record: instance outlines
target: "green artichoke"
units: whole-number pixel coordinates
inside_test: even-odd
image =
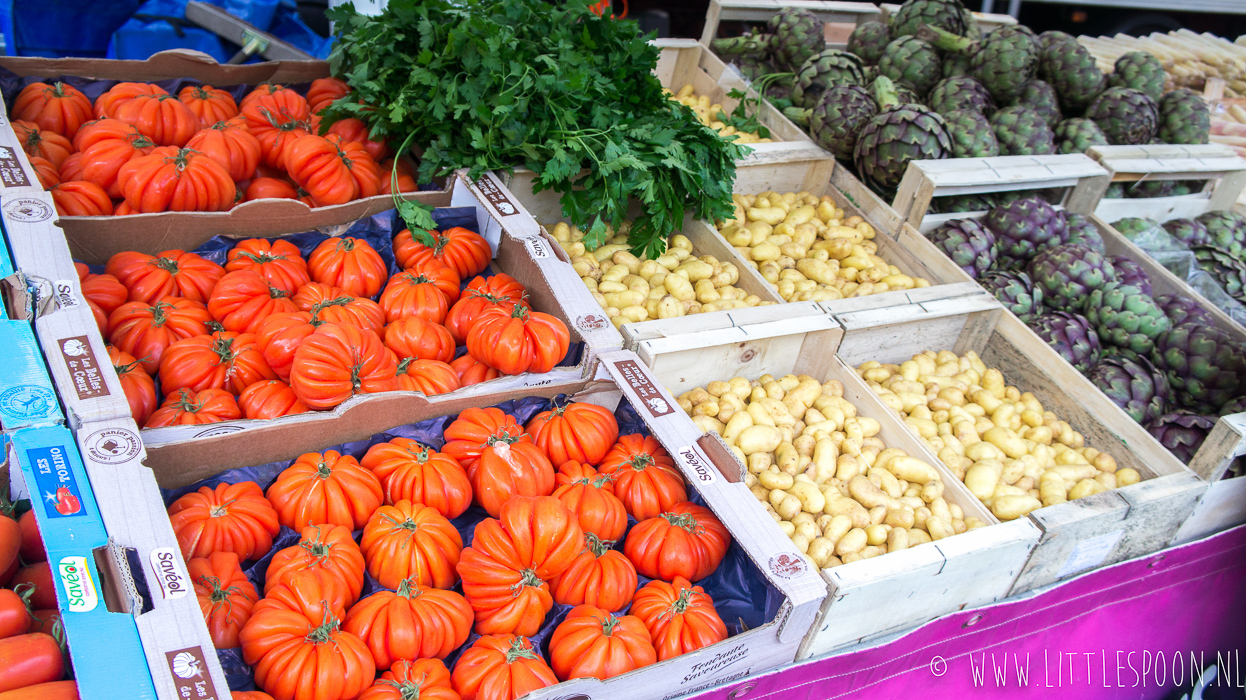
[[[915,37],[906,35],[895,39],[887,45],[877,65],[880,76],[886,77],[896,83],[908,86],[920,97],[926,94],[942,77],[940,53],[932,45]]]
[[[1103,344],[1123,347],[1141,355],[1149,355],[1154,349],[1155,339],[1170,328],[1170,322],[1164,313],[1141,288],[1116,282],[1111,282],[1091,292],[1085,307],[1085,316],[1094,327]]]
[[[1098,67],[1094,58],[1086,47],[1071,37],[1066,40],[1048,42],[1043,49],[1039,62],[1038,74],[1055,89],[1062,107],[1070,113],[1080,113],[1104,88],[1108,79]]]
[[[1001,26],[987,34],[979,44],[971,40],[932,26],[926,26],[917,35],[931,42],[940,49],[968,56],[968,73],[985,86],[997,102],[1003,104],[1010,103],[1019,96],[1024,86],[1036,73],[1038,54],[1037,41],[1032,35],[1015,26]]]
[[[931,205],[934,211],[938,213],[956,213],[986,211],[997,205],[996,198],[989,193],[954,195],[933,198]]]
[[[783,8],[776,16],[774,23],[774,32],[771,45],[773,58],[782,70],[795,73],[812,56],[826,49],[823,23],[811,11],[795,8]]]
[[[1124,199],[1125,197],[1124,188],[1122,183],[1117,182],[1110,184],[1103,197],[1105,199]]]
[[[1200,268],[1213,277],[1229,296],[1241,303],[1246,304],[1246,263],[1222,248],[1211,246],[1193,246],[1191,249]]]
[[[1068,233],[1067,243],[1084,245],[1102,254],[1106,253],[1105,244],[1097,228],[1086,215],[1074,213],[1066,213]]]
[[[1113,73],[1107,77],[1111,87],[1130,88],[1144,92],[1153,100],[1160,99],[1165,85],[1166,75],[1162,64],[1159,59],[1149,53],[1141,51],[1124,53],[1116,61]]]
[[[1154,367],[1150,361],[1142,357],[1130,358],[1116,356],[1102,358],[1087,374],[1087,378],[1110,399],[1128,413],[1135,422],[1145,425],[1165,414],[1171,391],[1165,374]]]
[[[1094,329],[1084,317],[1077,314],[1057,311],[1041,315],[1028,324],[1032,330],[1077,370],[1084,374],[1100,360],[1100,344]]]
[[[1215,416],[1201,415],[1186,411],[1177,411],[1160,416],[1147,424],[1147,430],[1167,449],[1185,464],[1189,464],[1214,427],[1216,420]]]
[[[1194,323],[1205,325],[1214,325],[1213,315],[1191,298],[1177,295],[1160,295],[1155,298],[1156,303],[1170,320],[1172,326]]]
[[[1028,108],[1019,106],[1010,106],[996,112],[991,118],[990,123],[994,131],[1002,155],[1049,155],[1055,153],[1054,135],[1045,118]]]
[[[1134,218],[1132,217],[1119,220],[1113,223],[1113,227],[1128,239],[1133,240],[1139,235],[1151,229],[1159,226],[1159,223],[1153,220],[1144,218]]]
[[[1046,82],[1036,79],[1026,83],[1012,105],[1027,108],[1045,119],[1049,127],[1053,128],[1060,123],[1062,117],[1056,92],[1052,86]]]
[[[900,104],[896,102],[893,83],[881,75],[874,83],[875,100],[881,111],[860,132],[854,152],[854,164],[865,183],[885,196],[893,195],[911,160],[933,160],[947,158],[951,153],[951,142],[941,116],[917,104]]]
[[[800,69],[795,77],[792,98],[795,105],[811,108],[816,106],[823,92],[832,85],[864,85],[864,76],[863,65],[858,57],[850,53],[833,49],[827,49],[811,57]]]
[[[1106,137],[1094,121],[1082,118],[1071,118],[1061,121],[1054,129],[1053,134],[1058,154],[1085,153],[1091,146],[1102,145],[1109,145]]]
[[[1162,228],[1172,237],[1187,247],[1195,245],[1208,245],[1212,243],[1212,238],[1204,224],[1196,219],[1183,219],[1174,219],[1163,223]]]
[[[1225,332],[1215,326],[1187,323],[1172,327],[1158,338],[1152,358],[1157,367],[1166,372],[1176,400],[1180,405],[1200,413],[1216,415],[1224,404],[1240,395],[1246,388],[1246,359],[1243,355],[1244,350]]]
[[[822,148],[826,149],[841,161],[851,162],[860,130],[878,113],[874,99],[866,88],[853,85],[837,85],[829,88],[824,92],[818,104],[811,112],[808,119],[810,133]]]
[[[1242,396],[1229,402],[1222,407],[1220,415],[1223,416],[1246,412],[1246,396]]]
[[[971,13],[957,0],[908,0],[888,19],[892,37],[916,34],[924,24],[942,28],[954,34],[977,38],[978,30]]]
[[[947,130],[952,142],[952,157],[957,158],[980,157],[992,157],[1000,155],[1000,146],[988,120],[979,112],[967,110],[958,110],[943,114]]]
[[[1205,244],[1215,245],[1228,251],[1236,257],[1241,257],[1246,246],[1246,217],[1233,211],[1212,211],[1200,215],[1197,220],[1206,228],[1208,239]]]
[[[755,81],[764,76],[777,72],[774,66],[767,58],[752,56],[741,56],[732,61],[739,69],[742,75],[751,82]]]
[[[944,57],[942,67],[942,77],[947,78],[956,77],[960,76],[971,77],[969,56],[964,54],[948,53]]]
[[[1150,278],[1144,268],[1132,259],[1126,256],[1109,256],[1109,260],[1112,264],[1116,275],[1115,280],[1121,284],[1130,285],[1138,288],[1149,297],[1152,293],[1152,286]]]
[[[927,234],[927,238],[948,256],[957,265],[971,277],[976,278],[991,268],[995,260],[995,238],[991,231],[976,220],[970,219],[959,219],[949,221]]]
[[[1133,199],[1144,199],[1173,196],[1174,188],[1174,182],[1170,180],[1140,180],[1128,184],[1125,188],[1125,197]]]
[[[1159,119],[1158,138],[1165,143],[1176,144],[1205,144],[1209,142],[1210,128],[1210,115],[1207,103],[1200,95],[1185,87],[1165,94],[1159,100]]]
[[[1025,272],[989,271],[980,277],[978,281],[989,292],[1007,309],[1015,315],[1023,322],[1029,324],[1044,312],[1042,304],[1042,290],[1034,286],[1031,279]]]
[[[1091,293],[1106,286],[1114,280],[1114,270],[1105,256],[1085,246],[1073,244],[1064,244],[1038,253],[1029,264],[1027,271],[1037,287],[1041,287],[1045,306],[1060,311],[1083,312]]]
[[[854,30],[848,39],[847,50],[860,58],[867,65],[876,65],[881,57],[886,46],[891,42],[892,38],[889,27],[886,23],[875,21],[860,23]]]
[[[999,262],[1011,269],[1024,269],[1028,262],[1042,250],[1061,245],[1068,240],[1067,220],[1064,212],[1053,208],[1050,204],[1038,197],[1031,196],[999,205],[990,211],[984,220],[987,226],[996,235]]]
[[[1158,109],[1155,100],[1142,91],[1125,87],[1112,87],[1102,92],[1088,107],[1085,116],[1096,122],[1110,143],[1114,145],[1134,145],[1150,143],[1158,127]]]
[[[1070,34],[1061,31],[1053,30],[1042,32],[1038,37],[1040,53],[1044,54],[1057,44],[1068,42],[1077,43],[1076,37]]]
[[[766,34],[746,34],[738,37],[722,38],[711,40],[710,45],[712,52],[722,58],[727,59],[747,57],[756,60],[766,60],[770,53],[773,36]]]
[[[927,97],[926,105],[943,116],[953,111],[964,110],[975,111],[989,117],[995,110],[995,105],[987,89],[968,75],[962,75],[941,80],[934,85]]]

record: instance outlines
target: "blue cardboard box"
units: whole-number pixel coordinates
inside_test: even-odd
[[[51,380],[45,366],[30,323],[3,319],[0,323],[0,347],[6,348],[4,367],[0,375],[0,427],[7,432],[30,427],[57,425],[63,422],[63,415]]]

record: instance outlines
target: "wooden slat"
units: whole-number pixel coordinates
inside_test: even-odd
[[[1190,463],[1190,469],[1207,481],[1214,483],[1222,480],[1236,458],[1246,455],[1246,413],[1240,413],[1219,418],[1215,426]]]
[[[710,0],[700,42],[708,46],[710,41],[717,37],[718,26],[723,21],[742,21],[765,22],[783,8],[791,7],[809,10],[825,23],[843,23],[856,24],[881,18],[881,12],[875,4],[860,2],[842,2],[823,0]]]
[[[1178,546],[1239,525],[1246,523],[1246,478],[1239,477],[1211,483],[1191,514],[1182,525],[1173,539],[1170,546]]]

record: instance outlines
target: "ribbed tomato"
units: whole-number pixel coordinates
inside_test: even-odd
[[[394,352],[400,361],[407,358],[437,360],[448,364],[454,357],[456,345],[449,331],[444,326],[415,316],[400,319],[384,327],[384,341],[387,347]]]
[[[338,148],[348,167],[358,189],[358,198],[366,198],[375,196],[381,192],[381,182],[383,174],[375,161],[363,144],[343,140],[338,134],[329,134],[326,138]]]
[[[278,379],[274,379],[251,383],[238,397],[238,404],[244,418],[250,419],[269,420],[285,416],[306,413],[309,409],[300,401],[286,382]]]
[[[431,396],[449,393],[460,388],[460,383],[454,369],[444,362],[436,360],[423,360],[404,357],[397,365],[397,374],[400,390],[420,392],[427,396]]]
[[[414,192],[418,190],[415,174],[415,170],[406,157],[398,159],[396,169],[393,157],[378,164],[381,188],[379,194],[392,194],[396,191],[400,193]]]
[[[381,590],[362,600],[349,611],[342,628],[360,637],[367,645],[379,669],[387,669],[404,659],[443,659],[465,642],[471,631],[474,613],[463,596],[453,591],[419,586],[414,578],[401,580],[394,592]]]
[[[140,138],[146,139],[132,125],[110,118],[98,118],[84,123],[72,140],[73,149],[78,152],[84,151],[101,141],[114,140],[134,141]]]
[[[438,659],[418,659],[414,661],[397,660],[390,669],[382,674],[357,700],[461,700],[461,696],[452,688],[450,673],[442,661]],[[238,700],[236,692],[233,700]]]
[[[598,467],[598,473],[613,478],[615,495],[622,501],[628,513],[639,521],[654,517],[668,510],[675,504],[687,500],[687,493],[684,482],[673,460],[655,437],[638,434],[620,436],[618,441],[609,451]]]
[[[184,387],[198,392],[207,389],[221,389],[237,397],[252,383],[277,378],[264,360],[253,334],[219,331],[209,335],[198,336],[177,341],[167,348],[161,361],[159,373],[162,390],[169,394]]]
[[[266,589],[265,597],[254,607],[253,615],[258,615],[267,610],[282,609],[311,614],[322,611],[327,602],[328,611],[336,617],[344,617],[348,604],[349,592],[346,583],[337,574],[323,569],[315,568],[294,571],[282,581]]]
[[[57,184],[61,181],[58,168],[50,161],[44,158],[37,156],[32,156],[28,158],[35,171],[36,175],[41,187],[46,190]]]
[[[255,334],[257,344],[267,364],[281,380],[288,382],[296,351],[303,341],[315,331],[316,327],[322,323],[307,312],[275,314],[264,319],[259,325]]]
[[[140,96],[167,95],[167,91],[152,83],[126,82],[119,82],[95,99],[93,107],[93,114],[97,119],[104,117],[113,118],[116,109],[121,105]]]
[[[274,700],[274,698],[270,695],[261,691],[241,691],[231,690],[231,700]]]
[[[312,569],[322,569],[338,577],[346,587],[348,593],[347,606],[358,600],[364,583],[364,559],[358,544],[354,540],[350,528],[338,525],[311,525],[302,529],[299,543],[283,549],[275,553],[266,571],[265,594],[278,585],[286,582],[297,572]]]
[[[571,565],[583,545],[584,535],[574,518],[557,500],[547,496],[535,497],[514,496],[503,505],[497,519],[489,518],[476,525],[471,547],[463,550],[457,568],[463,582],[463,592],[475,612],[477,632],[481,634],[509,633],[530,635],[539,630],[553,603],[548,582],[563,574]]]
[[[325,107],[335,100],[350,93],[352,88],[344,81],[335,77],[327,77],[314,80],[309,87],[306,97],[311,112],[318,113]]]
[[[340,288],[345,293],[352,296],[372,298],[381,290],[389,276],[384,260],[365,240],[347,237],[325,239],[307,258],[311,280]]]
[[[462,654],[452,673],[452,681],[454,688],[464,700],[515,700],[534,691],[557,684],[558,680],[530,639],[509,634],[484,635]]]
[[[389,150],[384,137],[377,141],[371,140],[368,127],[363,121],[356,118],[344,118],[335,122],[329,127],[328,134],[339,136],[343,141],[359,144],[372,159],[378,163],[382,161],[388,156]],[[389,171],[383,173],[384,178],[388,179]]]
[[[81,263],[75,263],[75,268],[79,276],[80,287],[84,298],[90,303],[99,308],[105,315],[110,314],[118,308],[128,300],[128,291],[115,276],[107,274],[94,274],[89,272],[89,268]],[[106,332],[106,328],[101,332]]]
[[[595,465],[600,463],[618,438],[618,424],[612,412],[601,406],[584,402],[572,402],[540,413],[532,418],[525,428],[533,437],[534,442],[543,449],[553,464],[575,461]]]
[[[139,425],[144,425],[150,415],[157,407],[159,403],[154,382],[150,376],[140,368],[140,364],[136,358],[112,345],[108,345],[109,359],[117,374],[131,411],[132,418]]]
[[[148,154],[155,148],[155,144],[146,137],[130,127],[131,133],[124,138],[100,138],[81,151],[80,163],[82,170],[82,178],[103,188],[110,197],[121,198],[122,193],[119,175],[123,166],[130,161]]]
[[[379,507],[365,526],[361,543],[368,571],[383,587],[394,589],[405,579],[414,579],[419,585],[445,589],[451,589],[459,579],[456,571],[463,545],[461,537],[456,528],[434,508],[406,500],[400,500],[394,504]]]
[[[591,532],[585,532],[585,547],[565,572],[551,582],[551,592],[555,601],[564,605],[593,605],[615,613],[631,603],[638,584],[638,577],[634,565],[621,553],[611,548],[611,542],[604,542]]]
[[[226,211],[235,204],[236,187],[227,170],[209,156],[187,148],[161,147],[147,155],[135,158],[124,164],[118,172],[118,181],[125,199],[136,212],[147,213],[170,211]]]
[[[660,515],[641,521],[628,532],[624,552],[640,574],[650,578],[671,581],[679,575],[694,582],[712,574],[718,567],[730,546],[731,538],[726,529],[709,509],[687,502],[674,505]]]
[[[434,276],[424,273],[417,274],[405,271],[396,274],[391,278],[381,295],[379,303],[386,314],[386,323],[392,323],[402,318],[417,317],[439,324],[444,322],[450,302],[443,288],[444,284],[439,284]],[[435,272],[442,272],[453,280],[451,271],[443,269]]]
[[[242,417],[234,396],[228,392],[218,389],[207,389],[197,392],[185,388],[170,392],[167,396],[163,404],[150,415],[144,427],[155,428],[176,425],[202,425],[238,419]]]
[[[630,612],[642,620],[650,633],[660,662],[709,646],[727,638],[727,629],[715,608],[712,598],[698,586],[694,586],[684,577],[676,577],[672,583],[656,580],[649,582],[635,594]]]
[[[116,216],[126,216],[136,214],[138,213],[125,201],[123,200],[115,205],[113,215]]]
[[[159,146],[183,147],[200,127],[199,119],[184,102],[170,95],[164,95],[138,95],[117,105],[110,116],[120,121],[133,124],[138,131],[148,137]]]
[[[496,408],[467,408],[444,431],[445,444],[443,451],[455,458],[466,468],[478,504],[495,517],[513,496],[546,496],[554,491],[554,470],[548,459],[510,415]]]
[[[607,611],[592,605],[580,605],[571,610],[550,638],[550,652],[551,666],[559,678],[566,680],[576,678],[591,677],[604,680],[656,663],[657,655],[646,627],[639,618],[629,615],[615,617]]]
[[[384,329],[384,312],[378,304],[370,299],[350,295],[338,288],[318,282],[310,282],[299,287],[292,299],[299,310],[314,313],[321,321],[345,323],[381,334]]]
[[[314,409],[327,409],[338,405],[357,394],[398,390],[397,363],[393,353],[386,348],[374,332],[341,323],[324,323],[302,342],[296,350],[290,374],[290,383],[296,394],[305,404]]]
[[[627,513],[621,501],[615,496],[611,476],[599,475],[591,466],[575,461],[565,461],[559,467],[555,479],[557,486],[552,495],[557,498],[575,515],[582,529],[604,540],[616,541],[624,535],[627,525]]]
[[[92,119],[92,106],[90,101],[79,89],[58,81],[50,85],[42,82],[34,82],[27,85],[20,91],[14,100],[10,114],[11,119],[33,122],[42,129],[58,134],[72,140],[76,134],[81,125]]]
[[[526,305],[526,288],[515,279],[504,273],[500,273],[491,277],[477,277],[471,280],[459,299],[453,305],[446,317],[445,324],[458,344],[465,344],[467,336],[482,311],[487,308],[496,306],[505,309],[508,313],[518,304]]]
[[[263,115],[267,113],[280,120],[302,120],[308,118],[311,113],[307,100],[292,89],[279,84],[266,83],[257,86],[244,96],[239,106],[241,113],[255,120],[256,125],[262,126],[265,122]]]
[[[168,509],[171,524],[180,546],[183,558],[207,557],[214,552],[233,552],[242,561],[260,559],[272,548],[272,539],[281,531],[276,513],[255,482],[246,481],[235,484],[222,483],[214,488],[204,486],[177,499]]]
[[[503,375],[497,370],[476,360],[470,353],[466,353],[449,363],[459,376],[461,386],[465,387],[495,379]]]
[[[46,159],[59,168],[74,150],[72,144],[68,139],[53,131],[44,131],[36,123],[20,120],[15,120],[10,123],[19,142],[28,156],[38,156]]]
[[[285,169],[285,154],[290,144],[295,140],[310,133],[311,129],[309,108],[305,99],[292,90],[274,85],[262,85],[244,97],[240,107],[240,113],[244,117],[247,128],[260,142],[262,151],[262,162],[269,167]]]
[[[367,648],[358,637],[340,629],[340,618],[322,609],[302,612],[280,609],[271,609],[254,614],[240,635],[244,661],[253,667],[256,684],[272,695],[275,700],[352,700],[371,685],[376,673],[375,665]]]
[[[82,181],[67,181],[48,188],[60,216],[110,216],[113,212],[112,202],[105,190],[92,182]]]
[[[198,119],[200,128],[207,128],[224,120],[231,119],[239,115],[238,107],[230,92],[207,85],[187,86],[181,89],[178,94],[178,99],[185,103]]]
[[[208,311],[228,332],[253,333],[264,318],[279,313],[295,313],[298,309],[290,298],[292,292],[272,286],[259,272],[248,269],[242,269],[225,273],[216,284],[208,303]]]
[[[225,268],[227,272],[250,270],[263,276],[269,285],[293,295],[299,288],[310,281],[306,263],[298,247],[283,239],[252,238],[239,241],[236,246],[229,251]]]
[[[475,232],[459,227],[453,227],[442,232],[434,231],[414,233],[405,229],[395,236],[393,243],[395,257],[400,267],[406,269],[412,266],[409,262],[423,251],[428,251],[435,258],[443,262],[457,273],[460,279],[468,279],[482,272],[488,265],[492,257],[492,252],[487,240]],[[426,236],[427,245],[418,238]]]
[[[206,126],[193,135],[185,146],[202,153],[220,164],[235,182],[242,182],[254,176],[260,160],[261,148],[259,141],[245,127],[241,118],[235,118],[214,122]]]
[[[314,452],[302,454],[282,472],[268,490],[267,497],[277,511],[280,523],[295,530],[312,525],[340,525],[356,530],[364,526],[384,500],[384,493],[380,482],[374,474],[361,466],[354,457],[331,450],[322,453]]]
[[[197,598],[209,630],[213,645],[219,649],[237,648],[240,644],[238,640],[239,633],[250,617],[253,608],[259,597],[255,588],[241,569],[238,556],[233,552],[219,551],[204,557],[190,559],[185,563]]]
[[[458,517],[470,506],[472,495],[471,485],[464,469],[453,457],[437,452],[411,439],[398,437],[386,442],[373,445],[361,460],[361,465],[375,473],[385,489],[387,505],[406,500],[429,506],[448,519]]]
[[[153,303],[169,296],[181,297],[206,304],[217,281],[225,272],[221,266],[196,254],[174,249],[160,252],[156,256],[130,251],[115,254],[107,262],[105,272],[114,276],[130,291],[130,300]]]
[[[62,182],[79,181],[84,179],[82,156],[81,151],[70,155],[59,165],[59,178]]]
[[[352,174],[350,162],[337,144],[321,136],[308,134],[292,141],[286,149],[285,165],[293,181],[309,193],[320,206],[343,204],[360,197],[359,186]]]
[[[153,305],[139,301],[126,303],[116,309],[109,317],[109,341],[119,349],[137,358],[145,372],[151,375],[157,374],[167,348],[177,341],[207,334],[211,317],[204,305],[196,301],[170,296],[162,299]]]
[[[256,177],[250,181],[245,190],[245,201],[270,198],[293,199],[298,199],[297,191],[293,185],[281,179],[270,177]]]
[[[506,374],[514,375],[526,372],[541,373],[549,372],[566,356],[570,342],[569,331],[560,320],[548,314],[529,310],[526,306],[518,305],[509,311],[497,306],[483,309],[469,332],[466,345],[474,357]]]

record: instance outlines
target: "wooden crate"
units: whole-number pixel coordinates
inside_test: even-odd
[[[972,12],[976,25],[983,34],[1001,26],[1012,26],[1018,23],[1017,19],[1007,14],[976,12]],[[895,4],[882,4],[878,7],[882,10],[884,21],[898,10],[901,5]]]
[[[802,648],[800,658],[822,654],[907,629],[955,610],[983,605],[1005,598],[1038,541],[1039,529],[1026,519],[1002,524],[956,479],[939,464],[949,500],[991,525],[957,536],[821,571],[830,591],[818,620]],[[883,426],[880,437],[887,443],[938,466],[937,460],[923,441],[905,429],[898,416],[884,406],[847,365],[834,355],[844,332],[830,316],[814,308],[795,318],[742,323],[697,334],[647,338],[636,343],[635,351],[673,395],[707,385],[710,381],[738,376],[754,379],[764,374],[807,374],[823,381],[837,379],[845,384],[845,398],[857,405],[860,414],[878,419]],[[701,445],[716,444],[723,455],[717,462],[734,459],[718,441],[703,439]],[[981,293],[977,301],[994,304]]]
[[[1192,180],[1209,181],[1210,188],[1203,192],[1180,196],[1134,199],[1100,199],[1094,213],[1109,223],[1128,217],[1150,218],[1162,222],[1177,218],[1194,217],[1208,211],[1231,209],[1246,185],[1246,161],[1228,147],[1216,144],[1192,145],[1094,146],[1086,153],[1110,172],[1112,182],[1131,183],[1144,180]]]
[[[1019,594],[1093,568],[1151,553],[1168,546],[1208,486],[1016,318],[990,299],[971,303],[970,297],[927,304],[834,315],[846,333],[837,353],[851,368],[870,360],[898,364],[925,350],[976,351],[988,366],[1001,369],[1008,384],[1033,393],[1043,405],[1085,436],[1088,444],[1110,453],[1121,467],[1135,468],[1144,480],[1136,484],[1034,511],[1028,518],[1042,530],[1040,541],[1009,593]]]
[[[828,48],[845,48],[847,37],[855,26],[867,21],[880,20],[884,17],[877,5],[861,2],[842,2],[823,0],[710,0],[700,42],[707,47],[712,40],[718,37],[719,24],[723,21],[746,21],[764,24],[781,9],[793,7],[809,10],[825,23],[824,34],[828,42]]]
[[[1191,462],[1189,468],[1210,484],[1208,489],[1174,539],[1173,546],[1182,544],[1246,523],[1246,469],[1246,412],[1221,417],[1211,433]]]

